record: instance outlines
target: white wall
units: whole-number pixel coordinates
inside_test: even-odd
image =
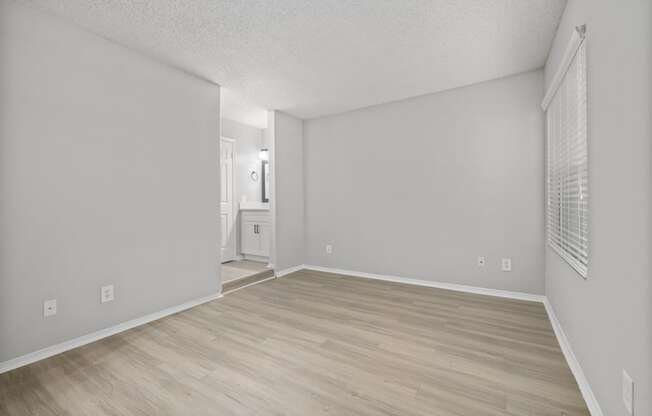
[[[588,280],[583,280],[552,250],[546,251],[546,293],[600,404],[605,416],[626,415],[621,397],[621,375],[624,368],[635,380],[635,415],[652,415],[652,269],[650,257],[652,250],[652,106],[652,3],[648,0],[630,0],[615,2],[583,0],[570,0],[561,22],[546,69],[546,80],[550,83],[575,25],[587,24],[589,168],[590,216],[589,224],[590,250]]]
[[[262,201],[262,182],[261,161],[259,158],[259,152],[263,145],[263,130],[258,128],[227,119],[222,118],[221,122],[222,136],[229,138],[234,139],[236,143],[236,161],[235,165],[236,193],[235,200],[239,203],[242,197],[246,197],[248,201]],[[259,181],[252,181],[250,177],[250,171],[254,168],[259,175]]]
[[[59,20],[5,0],[0,0],[0,215],[0,362],[5,360],[177,304],[219,292],[218,149],[219,127],[219,87],[162,65]],[[116,301],[100,305],[100,285],[114,283]],[[43,299],[58,299],[58,315],[43,319]]]
[[[543,114],[539,106],[543,93],[543,73],[536,71],[467,87],[305,122],[306,218],[307,264],[538,294],[543,294],[543,256],[544,248],[543,197],[544,165]],[[510,273],[500,272],[500,257],[512,257],[514,270]],[[487,267],[478,268],[476,262],[479,255],[487,256]],[[334,250],[330,256],[325,253],[325,244],[333,244]]]
[[[269,112],[273,119],[269,126],[274,130],[272,172],[274,176],[274,192],[272,196],[275,214],[275,254],[274,259],[275,269],[279,271],[303,264],[305,259],[304,236],[304,170],[303,121],[278,111]]]

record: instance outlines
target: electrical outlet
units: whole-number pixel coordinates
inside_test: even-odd
[[[477,259],[477,266],[480,267],[484,267],[486,263],[486,258],[483,256],[479,256]]]
[[[44,301],[43,306],[43,313],[44,317],[48,317],[51,316],[56,315],[57,311],[57,303],[56,299],[51,299],[53,300],[48,300]]]
[[[329,244],[325,246],[326,250],[327,255],[328,254],[332,254],[333,250],[333,246]]]
[[[509,272],[512,270],[512,265],[511,258],[502,258],[501,263],[501,267],[502,271]]]
[[[109,302],[114,300],[114,286],[112,285],[108,285],[106,286],[102,286],[101,289],[101,303]]]
[[[634,383],[632,379],[625,370],[623,370],[622,379],[622,399],[625,407],[629,415],[633,415],[633,403]]]

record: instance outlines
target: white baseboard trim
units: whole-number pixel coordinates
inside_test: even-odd
[[[552,326],[565,358],[577,383],[581,393],[585,401],[590,412],[591,416],[603,416],[603,413],[586,377],[575,355],[551,304],[546,297],[544,303],[545,308]]]
[[[258,262],[263,263],[270,263],[270,259],[269,257],[253,255],[245,254],[243,254],[241,260],[246,260]]]
[[[275,272],[276,277],[282,277],[289,274],[299,271],[306,268],[307,266],[303,265],[299,265],[288,268],[278,271]]]
[[[217,299],[223,296],[220,292],[219,293],[192,300],[179,305],[174,306],[137,318],[88,334],[48,347],[0,363],[0,374],[50,357],[64,352],[102,339],[168,316],[194,307]]]
[[[539,295],[454,284],[354,271],[311,265],[299,265],[275,272],[275,276],[235,289],[231,292],[278,277],[284,276],[304,269],[336,274],[422,286],[515,299],[539,302],[543,303],[562,351],[592,416],[604,416],[600,406],[561,326],[549,301],[545,296]],[[162,318],[223,297],[222,293],[218,293],[197,299],[175,306],[101,330],[0,363],[0,374],[102,339],[110,336]]]
[[[604,416],[597,400],[583,371],[559,322],[549,301],[546,296],[524,293],[484,288],[416,279],[376,274],[311,265],[303,265],[304,269],[329,273],[333,273],[371,279],[381,280],[399,283],[439,288],[471,293],[529,301],[542,302],[544,305],[555,334],[570,369],[575,378],[582,395],[592,416]],[[292,269],[300,269],[299,265]]]
[[[351,276],[414,285],[438,288],[456,291],[478,294],[529,301],[539,302],[543,302],[545,297],[542,295],[538,295],[526,293],[462,285],[410,278],[395,276],[377,274],[318,266],[308,265],[304,265],[304,269]]]

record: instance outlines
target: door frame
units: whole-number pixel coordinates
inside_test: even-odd
[[[277,233],[276,214],[277,210],[276,185],[276,126],[276,110],[269,110],[267,113],[267,128],[263,131],[264,143],[269,150],[269,161],[268,165],[270,180],[269,184],[270,198],[269,204],[270,208],[271,230],[271,243],[268,267],[272,269],[276,268],[277,258],[276,245],[277,237]]]
[[[233,257],[229,259],[221,258],[221,252],[222,248],[220,243],[220,264],[230,261],[238,259],[238,216],[236,190],[237,191],[235,178],[237,161],[236,140],[225,136],[220,136],[219,149],[219,162],[221,166],[222,141],[231,142],[233,151],[232,156],[232,173],[231,177],[232,201],[232,215],[233,221],[232,228],[234,236],[233,241]],[[221,215],[221,202],[220,200],[219,214]],[[227,230],[221,230],[222,234]],[[220,198],[221,200],[221,188],[220,190]],[[220,173],[221,175],[221,168]]]

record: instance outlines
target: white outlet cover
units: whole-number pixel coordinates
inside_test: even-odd
[[[109,302],[114,300],[114,286],[112,285],[108,285],[106,286],[102,286],[101,289],[101,303]]]
[[[330,245],[326,245],[326,253],[328,254],[332,254],[333,248],[333,246],[329,244]]]
[[[484,267],[486,264],[486,258],[483,256],[479,256],[477,260],[477,265],[480,267]]]
[[[622,397],[624,405],[629,415],[633,415],[633,403],[634,383],[632,379],[627,372],[623,369],[622,380]]]
[[[44,301],[43,306],[43,313],[44,317],[48,317],[51,316],[56,315],[57,311],[57,303],[56,299],[50,299],[52,300],[48,300]]]
[[[511,258],[503,258],[501,261],[501,267],[502,271],[508,272],[512,270],[512,267]]]

